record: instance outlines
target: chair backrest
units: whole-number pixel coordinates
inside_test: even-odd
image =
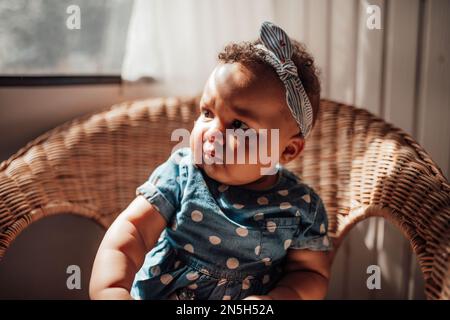
[[[171,141],[171,134],[175,129],[184,128],[190,130],[197,115],[198,98],[185,100],[171,99],[153,99],[120,104],[102,112],[80,118],[56,128],[33,141],[0,165],[0,259],[16,236],[31,223],[45,216],[62,213],[79,214],[93,219],[106,228],[135,196],[135,188],[144,181],[156,166],[166,160],[177,141]],[[329,217],[329,232],[337,249],[345,235],[355,223],[370,216],[382,216],[389,219],[405,234],[416,254],[425,279],[427,298],[447,300],[450,296],[450,230],[449,226],[450,208],[450,186],[441,171],[424,150],[408,134],[361,109],[323,100],[319,118],[302,155],[288,166],[319,193],[324,201]]]

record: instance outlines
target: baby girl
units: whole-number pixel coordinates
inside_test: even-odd
[[[219,62],[206,83],[200,103],[200,116],[196,121],[190,137],[190,147],[176,149],[167,161],[159,166],[144,184],[137,188],[137,197],[117,218],[106,233],[95,259],[90,286],[91,298],[101,299],[323,299],[326,294],[330,270],[328,255],[331,245],[327,236],[327,215],[322,201],[315,191],[283,166],[298,157],[303,150],[306,138],[311,131],[319,109],[320,85],[312,58],[299,43],[290,39],[283,30],[271,23],[266,22],[261,26],[260,39],[251,43],[247,42],[228,45],[219,56]],[[229,134],[229,129],[242,132],[255,131],[258,143],[256,147]],[[265,146],[270,157],[276,156],[276,164],[263,163],[260,150]],[[234,161],[235,151],[242,147],[245,151],[244,161]],[[273,143],[260,144],[263,139],[276,140],[276,148],[272,148]]]

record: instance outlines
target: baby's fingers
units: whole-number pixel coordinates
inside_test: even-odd
[[[273,300],[270,296],[266,295],[252,295],[250,296],[249,296],[243,299],[244,300]]]

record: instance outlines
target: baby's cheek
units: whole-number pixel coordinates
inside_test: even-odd
[[[190,145],[193,150],[194,148],[194,146],[203,144],[202,143],[202,130],[201,126],[197,125],[195,125],[191,132],[190,137]]]
[[[248,165],[260,166],[263,165],[261,157],[265,159],[271,156],[271,152],[270,147],[271,147],[270,142],[261,144],[259,137],[254,139],[250,139],[248,138],[244,139],[240,139],[233,137],[227,140],[227,147],[232,150],[235,157],[240,153],[245,152],[245,164]]]
[[[267,165],[267,159],[270,158],[273,152],[272,149],[273,146],[271,142],[270,137],[266,137],[268,136],[264,134],[262,135],[258,135],[257,142],[258,143],[249,144],[248,149],[249,154],[257,158],[257,163],[260,167],[261,166]]]
[[[266,155],[271,158],[272,154],[276,154],[278,149],[279,149],[280,143],[279,130],[277,129],[270,129],[272,130],[268,130],[266,134],[262,134],[259,138],[261,141],[260,145],[262,146],[262,150],[259,152],[264,152],[264,155]]]

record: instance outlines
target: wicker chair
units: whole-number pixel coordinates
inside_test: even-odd
[[[329,231],[337,250],[347,232],[358,222],[370,216],[379,216],[387,218],[402,231],[417,256],[425,281],[425,294],[428,299],[449,299],[450,295],[450,186],[440,170],[423,148],[407,134],[364,110],[328,101],[322,101],[320,117],[301,157],[289,166],[317,191],[323,199],[329,214]],[[184,127],[190,129],[196,116],[198,99],[171,99],[153,99],[117,105],[103,112],[81,118],[61,126],[36,139],[0,165],[0,259],[18,234],[33,222],[46,216],[63,213],[72,213],[91,218],[106,228],[134,197],[135,187],[144,181],[155,166],[167,158],[176,142],[169,142],[173,129]]]

